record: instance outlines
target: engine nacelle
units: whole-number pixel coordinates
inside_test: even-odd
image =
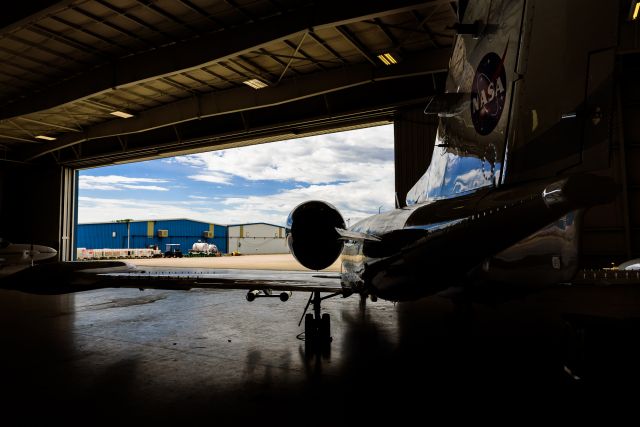
[[[342,251],[343,242],[334,228],[345,228],[345,223],[339,211],[331,204],[321,201],[308,201],[297,206],[290,214],[287,221],[287,241],[290,251],[299,263],[312,270],[322,270],[333,264]]]

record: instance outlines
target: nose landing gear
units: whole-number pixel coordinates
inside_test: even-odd
[[[328,313],[321,313],[321,301],[338,296],[347,296],[351,294],[343,291],[338,291],[322,297],[321,290],[313,290],[306,305],[301,318],[298,324],[299,327],[304,319],[304,333],[305,349],[310,356],[316,353],[328,354],[332,340],[331,331],[331,319]],[[246,299],[250,302],[254,301],[258,298],[273,297],[278,297],[283,302],[288,300],[292,294],[289,290],[275,295],[271,289],[250,289],[246,295]],[[313,304],[313,313],[308,313],[309,307]],[[302,333],[297,337],[301,339]]]
[[[331,331],[330,316],[327,312],[321,315],[321,302],[326,299],[334,297],[342,294],[342,292],[338,292],[322,297],[320,291],[313,291],[311,294],[299,323],[300,326],[304,318],[305,326],[305,346],[307,350],[313,350],[327,346],[332,342]],[[313,313],[307,313],[308,309],[311,304],[313,304]]]
[[[323,344],[329,343],[334,339],[331,337],[330,324],[330,316],[328,313],[324,313],[320,319],[316,319],[313,314],[307,313],[305,316],[305,341],[308,345]]]

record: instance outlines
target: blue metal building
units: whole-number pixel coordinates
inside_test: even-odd
[[[183,252],[187,252],[197,240],[215,244],[222,253],[227,253],[228,231],[226,226],[185,219],[168,219],[166,220],[158,220],[102,223],[78,224],[77,231],[77,248],[98,249],[108,248],[112,249],[141,248],[147,248],[151,245],[157,245],[164,253],[166,243],[179,243]]]

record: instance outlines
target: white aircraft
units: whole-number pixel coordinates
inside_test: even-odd
[[[0,239],[0,267],[26,265],[31,266],[36,263],[55,257],[58,252],[53,248],[41,245],[25,244],[14,244]]]

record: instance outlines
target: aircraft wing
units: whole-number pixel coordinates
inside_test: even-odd
[[[289,292],[293,291],[338,293],[343,291],[340,282],[340,277],[337,273],[327,274],[314,272],[253,270],[209,269],[187,269],[156,267],[139,267],[120,261],[108,262],[67,262],[36,265],[4,278],[0,284],[2,288],[38,294],[62,294],[104,288],[127,288],[177,290],[189,290],[194,288],[215,289],[266,290]]]
[[[326,292],[342,292],[339,274],[324,274],[316,272],[255,270],[217,269],[169,269],[161,267],[146,267],[136,271],[121,273],[105,273],[100,275],[102,279],[113,283],[115,287],[166,289],[189,289],[194,288],[259,290],[268,289],[276,291],[298,291],[311,292],[315,291]]]
[[[602,269],[591,269],[589,270],[580,270],[571,282],[573,285],[592,285],[599,286],[622,285],[640,285],[640,270],[624,270]]]

